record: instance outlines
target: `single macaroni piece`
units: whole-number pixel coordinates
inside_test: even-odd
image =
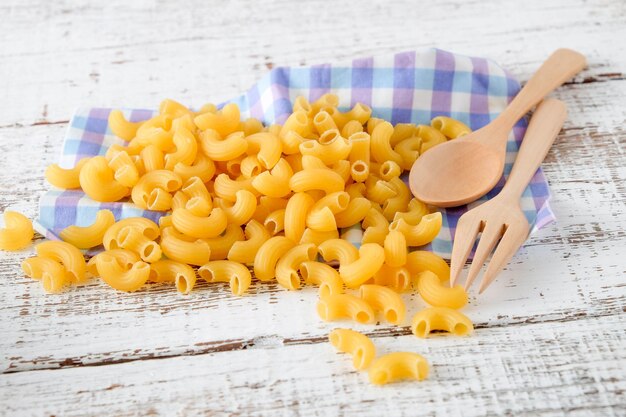
[[[446,136],[436,129],[432,127],[424,125],[420,125],[417,129],[417,134],[421,139],[422,141],[420,149],[420,154],[424,153],[431,148],[447,141]]]
[[[314,190],[321,190],[328,194],[345,190],[344,189],[345,183],[342,177],[337,173],[329,169],[319,168],[313,169],[305,169],[296,173],[290,178],[289,183],[290,188],[296,193]]]
[[[359,259],[349,264],[341,265],[339,270],[340,276],[345,284],[351,288],[356,288],[371,278],[381,267],[385,260],[385,253],[383,247],[375,243],[368,243],[362,245],[359,249]]]
[[[371,174],[366,182],[366,192],[367,198],[377,203],[382,204],[389,200],[397,195],[397,191],[389,182],[382,180],[376,179],[378,178]]]
[[[342,191],[329,194],[317,201],[311,208],[306,218],[306,225],[310,228],[314,230],[325,232],[336,230],[337,226],[335,218],[335,214],[342,212],[347,209],[350,199],[349,193],[343,191]]]
[[[191,111],[187,107],[176,101],[171,99],[166,99],[161,102],[159,109],[159,114],[167,114],[173,117],[173,118],[177,118],[190,115]]]
[[[240,121],[240,111],[237,105],[238,104],[230,103],[223,107],[220,111],[214,112],[205,112],[195,117],[194,122],[198,127],[200,129],[204,131],[210,129],[217,131],[223,138],[235,131],[239,127]]]
[[[117,222],[107,229],[103,237],[102,242],[106,250],[121,248],[117,240],[117,236],[121,230],[127,227],[131,227],[136,229],[143,233],[146,238],[150,240],[156,240],[159,236],[161,232],[159,226],[151,220],[143,217],[133,217],[131,218],[123,219]]]
[[[257,199],[255,195],[249,191],[245,190],[240,190],[236,192],[236,199],[234,203],[226,200],[216,199],[215,201],[219,208],[221,208],[225,214],[229,224],[235,224],[239,226],[247,223],[253,216],[257,208]]]
[[[102,244],[105,233],[115,222],[115,218],[113,214],[110,210],[101,210],[96,213],[96,218],[93,224],[83,227],[72,225],[64,229],[59,233],[59,237],[63,240],[81,249],[91,248]]]
[[[237,295],[243,295],[247,290],[251,283],[251,273],[247,267],[240,263],[227,260],[219,260],[217,261],[212,261],[201,266],[198,270],[200,277],[211,283],[214,282],[229,282],[232,294]]]
[[[34,235],[32,223],[29,219],[19,212],[11,211],[4,211],[4,218],[5,228],[0,228],[0,250],[11,251],[21,250],[29,245]]]
[[[134,263],[130,269],[118,262],[116,258],[105,253],[101,253],[97,258],[96,263],[99,274],[103,281],[113,288],[121,291],[132,292],[141,288],[148,280],[150,273],[150,265],[141,261]]]
[[[242,162],[246,157],[244,154],[234,159],[225,162],[226,172],[231,176],[236,178],[242,176],[241,166]],[[217,162],[221,164],[224,164],[224,162]]]
[[[465,306],[468,301],[467,293],[461,285],[457,285],[453,287],[445,287],[436,274],[430,271],[424,271],[419,274],[417,278],[417,289],[420,295],[425,302],[434,307],[446,307],[457,310]]]
[[[415,336],[422,338],[427,338],[432,330],[440,330],[452,333],[458,336],[464,336],[470,334],[473,330],[473,326],[469,318],[457,310],[445,307],[429,307],[415,314],[412,320],[411,330]]]
[[[407,186],[399,177],[390,179],[389,184],[395,191],[395,196],[388,199],[383,203],[383,214],[387,220],[392,221],[396,213],[407,208],[412,196],[411,192]]]
[[[395,213],[393,219],[395,221],[403,218],[405,222],[411,225],[417,225],[421,220],[423,216],[429,214],[429,211],[425,203],[420,201],[415,198],[412,198],[408,205],[408,211]]]
[[[281,209],[274,211],[267,216],[263,224],[272,236],[276,235],[284,230],[285,212],[287,211],[284,209]]]
[[[121,151],[116,153],[108,162],[109,167],[114,170],[114,179],[122,185],[128,187],[132,187],[139,181],[139,171],[130,155],[125,151]]]
[[[394,130],[392,135],[390,139],[390,143],[393,148],[399,143],[408,138],[412,137],[416,134],[417,128],[416,124],[408,123],[399,123],[394,126]]]
[[[348,204],[345,210],[335,214],[335,220],[338,228],[346,228],[354,225],[362,221],[368,213],[372,206],[371,202],[368,199],[361,197],[352,198]]]
[[[361,285],[359,289],[360,297],[372,307],[374,311],[380,311],[387,322],[395,325],[399,325],[403,323],[406,313],[406,308],[404,303],[399,294],[393,290],[384,286],[378,285]]]
[[[274,236],[266,241],[261,245],[256,253],[254,260],[254,271],[255,277],[261,281],[270,281],[275,277],[276,271],[276,265],[279,259],[284,256],[287,252],[295,246],[295,244],[292,240],[282,236]]]
[[[255,220],[251,220],[245,227],[245,235],[248,240],[234,242],[228,254],[228,259],[232,261],[249,264],[253,263],[257,252],[264,243],[271,238],[271,235],[263,225]]]
[[[382,212],[376,209],[374,204],[363,220],[362,225],[364,231],[362,239],[362,244],[371,243],[376,243],[383,245],[386,237],[389,232],[389,223],[382,213]]]
[[[189,198],[199,198],[208,201],[211,207],[212,198],[204,183],[201,178],[197,177],[191,177],[183,183],[181,188],[181,192]]]
[[[316,114],[322,109],[326,107],[337,107],[339,104],[339,97],[335,94],[330,93],[326,93],[319,98],[311,104],[312,114]]]
[[[202,265],[210,261],[211,255],[211,250],[209,244],[205,241],[201,239],[191,238],[183,235],[175,231],[173,227],[165,227],[162,232],[162,237],[160,243],[161,248],[164,254],[169,258],[176,261],[193,265]]]
[[[102,156],[97,156],[89,159],[81,168],[79,174],[79,179],[80,185],[84,192],[91,198],[97,201],[104,202],[112,202],[117,201],[127,196],[129,192],[129,188],[123,185],[114,179],[114,171],[108,165],[106,158]]]
[[[375,320],[375,312],[369,304],[360,298],[349,294],[337,294],[328,296],[319,300],[317,304],[317,311],[320,318],[325,321],[333,321],[348,318],[362,324],[372,324]]]
[[[293,172],[290,165],[286,160],[281,158],[271,170],[272,171],[265,171],[252,179],[252,185],[260,194],[277,198],[284,197],[290,193],[291,193],[290,180],[293,176]]]
[[[248,148],[248,143],[244,137],[243,132],[238,132],[232,133],[223,139],[217,131],[211,129],[205,131],[200,134],[200,145],[202,152],[212,160],[215,161],[228,161],[237,158],[245,153]]]
[[[165,165],[164,153],[157,146],[153,145],[149,145],[140,150],[140,156],[144,164],[145,171],[148,172],[164,169]]]
[[[22,263],[22,269],[26,275],[34,279],[41,280],[45,291],[49,293],[55,293],[60,292],[66,282],[66,270],[58,261],[44,257],[33,257],[25,259]]]
[[[396,145],[395,144],[394,150],[402,159],[401,167],[405,170],[410,170],[414,163],[417,159],[419,157],[422,144],[422,140],[419,136],[414,136],[403,140]]]
[[[308,116],[312,114],[312,108],[308,100],[303,96],[298,96],[294,101],[293,108],[293,112],[302,111]]]
[[[406,379],[414,379],[420,381],[428,378],[429,368],[427,360],[422,356],[416,353],[410,352],[395,352],[380,357],[375,360],[368,371],[370,382],[377,385],[383,385],[388,383]]]
[[[171,131],[173,118],[170,115],[165,114],[154,117],[142,123],[137,130],[135,138],[130,142],[129,146],[135,142],[139,145],[146,146],[153,144],[165,152],[173,147],[173,132]]]
[[[301,142],[298,138],[306,138],[311,132],[311,128],[312,124],[309,123],[309,119],[306,112],[301,110],[296,110],[288,118],[280,129],[278,136],[280,137],[282,144],[282,152],[287,155],[299,152],[299,146]]]
[[[337,271],[330,266],[324,263],[313,261],[305,261],[300,265],[299,270],[305,284],[311,284],[319,286],[320,297],[325,298],[331,295],[340,294],[342,293],[343,284]]]
[[[386,264],[393,267],[399,267],[405,265],[407,260],[407,255],[408,253],[406,239],[402,233],[396,230],[393,230],[389,232],[384,241],[385,259]]]
[[[130,250],[138,253],[142,260],[146,262],[156,262],[162,257],[162,249],[156,242],[147,238],[141,231],[136,228],[130,226],[121,229],[115,239],[120,248]]]
[[[317,157],[326,165],[331,165],[341,160],[345,160],[350,153],[352,147],[351,143],[341,136],[339,131],[335,128],[332,128],[321,133],[320,137],[318,141],[313,140],[304,142],[300,144],[299,148],[302,155],[309,155]],[[318,113],[317,117],[323,113]]]
[[[248,143],[247,153],[250,155],[255,155],[263,168],[268,169],[272,169],[278,162],[281,158],[282,150],[282,143],[278,137],[268,132],[259,132],[261,133],[256,133],[245,138]]]
[[[81,283],[85,281],[86,275],[86,263],[82,253],[74,246],[68,243],[60,241],[46,241],[35,246],[36,251],[38,256],[52,259],[62,264],[66,271],[66,281],[73,283]]]
[[[405,266],[396,267],[390,266],[385,263],[374,276],[373,279],[374,284],[388,287],[399,293],[409,291],[411,288],[411,274]]]
[[[193,133],[185,127],[179,127],[174,134],[173,139],[175,147],[175,151],[165,155],[164,160],[166,169],[171,170],[179,163],[186,165],[190,165],[195,161],[198,151],[198,143]]]
[[[412,276],[415,276],[425,271],[430,271],[436,274],[442,283],[446,283],[449,282],[450,274],[450,268],[446,261],[434,253],[427,251],[413,251],[408,254],[406,266],[409,270]]]
[[[235,242],[245,240],[244,232],[239,225],[233,224],[228,224],[225,231],[219,236],[212,238],[202,239],[209,245],[211,254],[210,256],[210,260],[225,260],[227,257],[230,250]]]
[[[337,126],[332,118],[328,112],[324,110],[322,110],[317,113],[313,119],[313,124],[318,133],[321,135],[327,131],[332,130],[337,130]]]
[[[308,228],[306,228],[303,233],[301,238],[299,242],[300,244],[305,243],[312,243],[317,246],[322,243],[330,239],[335,239],[339,238],[339,234],[338,230],[326,231],[319,231]]]
[[[378,124],[371,133],[371,154],[373,159],[379,163],[383,163],[387,161],[392,161],[399,165],[403,164],[402,157],[392,149],[390,141],[391,136],[393,133],[393,126],[388,122],[384,121]]]
[[[161,211],[165,211],[170,209],[172,199],[170,194],[180,189],[183,183],[182,179],[179,175],[167,170],[156,170],[147,173],[141,177],[132,190],[131,197],[134,203],[143,209],[147,209]],[[164,196],[169,194],[169,198]]]
[[[120,265],[124,266],[129,270],[133,264],[141,260],[138,254],[130,250],[124,249],[113,249],[102,252],[95,255],[90,258],[86,265],[87,273],[91,276],[96,277],[100,275],[97,269],[97,257],[104,253],[113,257],[117,260]]]
[[[360,103],[356,103],[354,107],[347,112],[343,113],[339,111],[334,106],[332,109],[331,115],[337,126],[341,129],[348,123],[354,120],[358,121],[361,125],[365,124],[370,118],[372,111],[370,107],[364,104]]]
[[[362,124],[356,120],[352,120],[347,123],[344,126],[341,130],[341,135],[345,138],[349,138],[353,135],[360,132],[363,132],[363,124]]]
[[[65,189],[76,189],[81,187],[80,182],[79,175],[82,168],[89,160],[91,158],[83,158],[76,163],[75,167],[68,169],[63,169],[57,164],[52,164],[48,166],[45,172],[46,180],[52,185],[58,188]]]
[[[237,191],[242,190],[246,190],[258,196],[258,193],[252,185],[252,178],[233,180],[226,174],[222,173],[217,176],[213,185],[215,194],[221,198],[228,201],[235,202],[237,198],[236,195]]]
[[[160,260],[150,265],[150,269],[149,280],[155,282],[174,282],[178,291],[183,294],[187,294],[190,293],[194,286],[196,281],[196,273],[189,265],[171,260]]]
[[[381,178],[386,181],[390,181],[395,178],[397,178],[401,175],[403,170],[399,164],[395,162],[390,160],[391,161],[386,161],[382,163],[380,167],[379,172]]]
[[[434,213],[423,216],[419,224],[415,225],[411,225],[401,218],[399,220],[392,222],[389,226],[389,230],[397,230],[403,233],[409,246],[422,246],[433,241],[441,229],[442,223],[442,216],[440,212],[436,212]]]
[[[180,176],[183,181],[186,181],[192,177],[196,177],[200,178],[202,182],[207,182],[212,179],[216,171],[215,163],[203,154],[204,153],[199,152],[196,157],[192,165],[186,165],[182,163],[177,163],[174,167],[173,171]]]
[[[358,260],[359,256],[359,251],[353,244],[346,240],[342,239],[332,239],[324,242],[318,246],[318,250],[325,262],[338,261],[340,265],[348,265]]]
[[[240,163],[240,171],[243,177],[247,178],[251,178],[256,176],[260,174],[263,170],[261,163],[257,157],[257,155],[250,155],[243,158]]]
[[[288,201],[285,210],[285,215],[284,228],[286,237],[295,242],[299,242],[306,227],[306,218],[311,208],[315,203],[315,199],[305,192],[296,192]]]
[[[112,110],[109,114],[108,120],[108,124],[110,128],[114,135],[128,142],[134,138],[138,129],[144,122],[131,122],[127,121],[123,114],[120,110]]]
[[[226,228],[228,221],[226,213],[221,208],[217,207],[212,209],[210,215],[206,217],[197,216],[191,213],[191,211],[185,208],[178,208],[172,211],[172,221],[175,228],[180,232],[188,236],[199,238],[212,238],[221,234]]]
[[[312,243],[306,243],[295,246],[287,251],[278,261],[276,265],[276,279],[279,284],[284,287],[291,290],[295,290],[300,288],[300,278],[298,274],[298,270],[303,262],[316,260],[317,252],[317,247]]]
[[[431,126],[436,129],[443,133],[446,137],[450,139],[454,139],[467,134],[471,133],[472,131],[468,126],[461,122],[449,117],[439,116],[431,119]]]
[[[374,345],[370,338],[363,334],[353,330],[348,329],[336,328],[329,333],[329,341],[334,348],[343,353],[348,353],[352,356],[355,369],[360,370],[366,369],[375,358],[376,350]]]

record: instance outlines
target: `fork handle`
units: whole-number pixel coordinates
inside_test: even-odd
[[[519,199],[544,159],[562,127],[567,115],[566,104],[556,99],[547,99],[538,105],[531,119],[514,164],[511,172],[502,191],[505,195]]]

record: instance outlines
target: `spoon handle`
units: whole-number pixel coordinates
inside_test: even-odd
[[[567,112],[565,104],[557,99],[547,99],[539,104],[532,117],[510,174],[501,193],[518,201],[528,184],[544,159],[558,134],[566,118]]]
[[[581,71],[586,65],[586,58],[581,54],[573,50],[561,48],[557,50],[546,60],[503,112],[499,116],[497,120],[502,128],[507,132],[511,130],[515,124],[520,119],[536,104],[552,91]]]

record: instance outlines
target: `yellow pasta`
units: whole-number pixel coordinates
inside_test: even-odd
[[[178,291],[183,294],[187,294],[190,293],[194,286],[196,281],[196,273],[189,265],[171,260],[160,260],[149,265],[150,266],[149,280],[155,282],[174,282]]]
[[[340,239],[332,239],[324,242],[318,246],[318,250],[325,262],[338,261],[340,265],[348,265],[358,260],[359,256],[359,251],[353,244],[346,240]]]
[[[76,163],[75,167],[68,169],[64,169],[55,164],[49,165],[45,172],[45,178],[50,184],[58,188],[65,189],[71,189],[80,188],[80,182],[79,175],[82,168],[89,160],[91,158],[83,158]]]
[[[142,260],[146,262],[154,262],[160,259],[162,255],[162,249],[157,243],[149,239],[139,230],[131,226],[128,226],[120,230],[115,239],[120,248],[130,250],[138,253]]]
[[[144,122],[131,122],[127,121],[123,114],[120,110],[112,110],[109,115],[108,120],[108,124],[113,134],[122,139],[128,142],[135,137],[137,130]]]
[[[354,225],[362,221],[368,213],[371,208],[371,203],[368,199],[356,197],[350,200],[345,210],[335,214],[335,220],[338,228],[346,228]]]
[[[315,128],[320,135],[329,130],[337,130],[337,126],[334,121],[330,115],[327,111],[322,110],[317,113],[313,119],[313,124]]]
[[[322,108],[327,107],[337,107],[339,104],[339,97],[335,94],[330,93],[326,93],[319,98],[311,104],[311,109],[313,114],[317,114]]]
[[[411,330],[414,335],[421,338],[426,338],[434,330],[438,330],[448,332],[458,336],[464,336],[470,334],[473,330],[473,325],[468,317],[456,310],[444,307],[429,307],[415,314],[412,320]]]
[[[299,242],[306,227],[306,220],[308,213],[315,202],[311,196],[304,192],[296,192],[289,200],[285,209],[285,219],[284,224],[285,236],[295,242]]]
[[[395,352],[379,357],[373,362],[368,371],[370,382],[377,385],[383,385],[392,382],[408,379],[414,379],[420,381],[428,378],[429,368],[427,360],[422,356],[416,353],[410,352]]]
[[[339,233],[337,229],[329,231],[320,231],[306,228],[303,233],[299,243],[314,243],[316,246],[330,239],[335,239],[339,238]]]
[[[261,281],[270,281],[276,276],[276,264],[281,257],[296,245],[292,240],[282,236],[274,236],[263,243],[256,252],[254,260],[254,271],[255,277]]]
[[[0,228],[0,250],[10,251],[14,251],[22,249],[29,245],[34,235],[32,223],[29,219],[19,212],[11,211],[5,211],[3,216],[4,218],[5,228]]]
[[[245,227],[245,236],[248,240],[234,242],[228,254],[227,258],[232,261],[243,263],[252,264],[254,261],[256,253],[263,244],[272,237],[264,226],[255,220],[251,220]]]
[[[302,155],[301,160],[302,170],[317,169],[329,169],[326,165],[321,159],[316,156],[312,155]]]
[[[312,109],[311,105],[308,101],[304,96],[298,96],[294,101],[293,108],[293,112],[302,111],[308,116],[311,112],[312,114]]]
[[[399,177],[402,173],[402,169],[400,165],[393,161],[386,161],[381,164],[379,173],[381,178],[386,181],[390,181]]]
[[[258,196],[258,193],[252,185],[252,178],[233,180],[226,174],[222,173],[216,177],[213,185],[215,194],[221,198],[228,201],[235,202],[237,198],[236,195],[237,191],[242,190],[246,190]]]
[[[302,139],[306,138],[311,133],[311,127],[309,123],[309,119],[305,111],[299,110],[295,110],[288,118],[280,130],[278,136],[280,137],[282,144],[282,152],[287,155],[297,153]]]
[[[139,181],[132,189],[131,197],[134,203],[140,207],[146,209],[163,211],[171,209],[171,194],[169,199],[163,200],[165,194],[169,194],[176,191],[181,188],[183,182],[180,176],[171,171],[165,170],[156,170],[147,173],[141,177]]]
[[[180,103],[174,100],[170,99],[165,99],[160,103],[159,110],[159,114],[165,114],[169,115],[174,118],[177,118],[191,114],[191,111],[187,107]]]
[[[337,173],[329,169],[318,168],[314,169],[305,169],[299,172],[294,173],[289,182],[290,187],[295,193],[313,190],[321,190],[328,194],[344,190],[345,183],[342,177]]]
[[[105,253],[103,253],[98,256],[96,261],[97,269],[102,280],[113,288],[121,291],[132,292],[141,288],[148,280],[150,273],[150,265],[141,261],[135,262],[129,270],[125,265],[120,265],[116,258]]]
[[[467,293],[460,284],[453,287],[445,287],[441,282],[436,274],[430,271],[424,271],[419,274],[417,278],[417,289],[420,295],[425,302],[434,307],[445,307],[458,310],[466,305],[468,300]]]
[[[143,217],[133,217],[131,218],[123,219],[117,222],[107,229],[104,235],[102,243],[107,250],[120,248],[117,238],[118,235],[121,230],[127,227],[131,227],[136,229],[143,233],[145,237],[151,240],[157,239],[160,234],[160,229],[158,225],[151,220]]]
[[[379,245],[375,243],[368,243],[362,245],[359,249],[359,259],[349,264],[340,265],[339,273],[344,283],[351,288],[356,288],[372,277],[380,268],[383,264],[385,259],[384,249]]]
[[[45,257],[40,257],[38,256],[25,259],[21,265],[23,270],[26,275],[34,279],[41,280],[44,290],[49,293],[57,293],[61,291],[66,282],[66,272],[64,267],[58,261]]]
[[[321,199],[311,207],[306,219],[306,223],[309,228],[319,231],[332,231],[337,229],[335,214],[344,211],[348,206],[350,198],[347,192],[341,191],[342,192],[331,193]]]
[[[251,178],[257,175],[263,171],[263,167],[262,167],[261,163],[257,157],[257,155],[250,155],[245,157],[241,160],[240,169],[242,176],[246,178]]]
[[[114,171],[109,167],[106,159],[102,156],[97,156],[90,159],[84,164],[80,170],[79,177],[80,186],[89,197],[97,201],[106,202],[110,202],[117,201],[128,195],[129,188],[124,186],[114,179]]]
[[[239,226],[248,222],[252,217],[257,207],[257,200],[255,195],[246,190],[240,190],[236,192],[236,199],[235,203],[219,199],[215,201],[218,207],[222,209],[226,216],[228,223],[235,224]]]
[[[171,170],[179,163],[190,165],[195,161],[198,150],[198,144],[194,134],[185,127],[177,129],[173,137],[173,142],[175,146],[175,151],[165,155],[165,168]]]
[[[223,139],[217,131],[211,129],[201,132],[199,141],[202,152],[211,159],[215,161],[228,161],[236,158],[244,154],[248,148],[248,143],[244,137],[243,132],[238,132],[232,133]]]
[[[319,286],[320,297],[323,298],[336,294],[342,293],[343,284],[337,271],[330,266],[324,263],[313,261],[305,261],[300,265],[299,270],[305,284],[311,284]]]
[[[217,236],[225,230],[228,223],[226,213],[221,208],[217,207],[212,209],[210,215],[206,217],[197,216],[191,213],[191,211],[185,208],[178,208],[172,211],[172,222],[176,230],[188,236],[196,238],[212,238]]]
[[[81,252],[75,247],[68,243],[60,241],[46,241],[35,246],[36,251],[38,256],[52,259],[61,263],[64,267],[66,271],[66,278],[68,282],[75,283],[81,283],[85,281],[86,275],[86,262]]]
[[[380,163],[390,160],[401,166],[403,162],[400,155],[392,149],[390,142],[391,135],[393,134],[393,126],[387,122],[382,122],[375,127],[371,134],[371,155],[374,160]]]
[[[109,161],[109,167],[114,170],[114,179],[122,185],[126,187],[132,187],[139,181],[139,172],[135,164],[126,151],[122,151],[116,153]]]
[[[370,338],[361,333],[348,329],[336,328],[329,333],[329,341],[338,351],[351,354],[352,355],[354,368],[358,370],[366,369],[372,362],[375,358],[376,350],[374,345]]]
[[[130,250],[124,249],[112,249],[101,252],[90,258],[86,265],[88,273],[92,276],[99,276],[97,268],[97,257],[104,253],[113,257],[117,260],[120,265],[124,266],[129,270],[133,264],[141,260],[138,254]]]
[[[240,119],[240,112],[238,106],[232,102],[223,107],[219,112],[206,112],[199,115],[194,118],[194,121],[198,128],[204,131],[209,129],[217,131],[223,138],[235,131],[239,127]]]
[[[440,212],[433,213],[423,216],[419,224],[415,225],[410,225],[402,218],[389,224],[389,230],[397,230],[403,233],[409,246],[422,246],[432,241],[436,237],[440,230],[442,225],[442,217]]]
[[[394,126],[393,133],[390,138],[390,143],[393,148],[399,143],[406,139],[412,137],[416,134],[417,128],[416,124],[408,123],[399,123]]]
[[[105,232],[109,228],[115,223],[115,218],[113,214],[110,210],[101,210],[97,212],[94,223],[89,226],[82,227],[73,225],[64,229],[59,233],[59,237],[63,240],[81,249],[91,248],[102,244]]]
[[[436,129],[430,126],[420,125],[417,129],[417,134],[421,139],[420,154],[424,153],[431,148],[447,141],[446,136]]]
[[[388,287],[397,292],[405,292],[411,289],[411,272],[404,266],[394,267],[385,263],[374,275],[373,280],[374,284]]]
[[[429,251],[413,251],[408,254],[406,266],[414,277],[424,271],[430,271],[437,275],[442,283],[448,283],[450,276],[450,268],[446,261],[437,255]]]
[[[422,139],[417,136],[415,136],[405,139],[396,145],[395,144],[394,150],[402,159],[401,167],[405,170],[410,170],[415,162],[419,156],[422,143]]]
[[[284,197],[290,193],[291,193],[290,180],[293,175],[293,171],[287,161],[281,158],[271,170],[272,171],[266,171],[253,178],[251,184],[260,194],[277,198]]]
[[[471,133],[472,131],[468,126],[461,122],[450,117],[438,116],[431,120],[431,126],[438,130],[442,133],[449,139],[454,139],[467,134]]]
[[[406,307],[399,294],[393,290],[384,286],[378,285],[361,285],[359,289],[360,297],[372,307],[374,311],[380,311],[387,322],[395,325],[399,325],[403,323],[406,313]]]
[[[273,212],[278,211],[276,210],[286,209],[289,200],[284,198],[276,198],[265,196],[260,196],[258,199],[257,207],[254,214],[252,218],[260,222],[264,222],[267,217]]]
[[[198,270],[199,275],[208,282],[229,282],[230,287],[232,294],[241,296],[247,291],[251,283],[251,274],[247,267],[246,267],[240,263],[227,260],[219,260],[209,262],[200,267]]]
[[[263,131],[263,126],[262,122],[257,119],[253,118],[249,118],[244,121],[240,123],[239,130],[243,131],[245,136],[250,136],[258,133]]]
[[[332,109],[331,115],[338,128],[341,129],[349,122],[354,120],[358,121],[361,125],[365,124],[370,118],[372,111],[370,107],[364,104],[360,103],[356,103],[354,107],[347,112],[343,113],[339,111],[335,108]]]
[[[342,137],[337,129],[331,129],[323,132],[318,141],[313,140],[304,142],[299,146],[300,152],[304,155],[309,155],[317,157],[326,165],[331,165],[341,160],[345,160],[351,152],[352,144]]]
[[[267,216],[263,224],[272,236],[276,235],[284,230],[285,213],[286,209],[280,209],[275,211],[274,211]]]
[[[221,235],[216,237],[203,239],[210,247],[210,260],[222,260],[226,259],[230,250],[235,242],[245,240],[244,233],[240,226],[233,224],[229,224]]]
[[[375,322],[375,312],[369,304],[360,298],[349,294],[334,294],[318,300],[317,307],[317,312],[320,318],[325,321],[333,321],[343,319],[351,319],[361,324],[370,324]]]
[[[209,244],[205,241],[201,239],[191,238],[185,236],[175,231],[173,227],[164,227],[160,245],[163,253],[169,258],[176,261],[193,265],[202,265],[210,261],[211,255],[211,250]]]
[[[391,230],[385,238],[384,243],[385,257],[385,261],[389,266],[398,267],[406,264],[408,251],[407,246],[406,239],[402,233],[396,230]]]
[[[303,243],[305,244],[300,244],[288,250],[278,261],[276,265],[276,279],[279,284],[284,287],[291,290],[295,290],[300,288],[300,278],[298,274],[298,270],[303,262],[315,260],[317,253],[317,247],[312,243]]]
[[[403,218],[405,222],[411,225],[417,225],[421,220],[423,216],[430,213],[427,207],[424,203],[420,201],[415,198],[412,198],[408,205],[408,211],[402,212],[400,211],[395,213],[393,219],[395,221]]]
[[[341,130],[341,135],[346,138],[351,138],[349,137],[359,132],[363,132],[363,124],[361,123],[357,120],[352,120],[347,123],[344,126]]]
[[[367,198],[377,203],[382,204],[393,197],[396,196],[397,192],[396,190],[389,182],[377,179],[371,175],[366,182],[366,190]]]
[[[211,180],[216,171],[216,167],[213,161],[206,157],[203,153],[198,152],[192,165],[186,165],[180,162],[175,165],[173,171],[180,176],[183,181],[187,181],[190,177],[198,177],[203,182],[207,182]]]
[[[351,169],[352,167],[348,160],[340,160],[331,165],[331,169],[340,175],[344,181],[344,183],[346,183],[350,180],[351,176]]]
[[[390,179],[388,183],[393,188],[396,193],[394,196],[386,200],[383,204],[383,215],[390,221],[394,219],[396,213],[406,208],[411,200],[412,195],[407,185],[399,178],[395,177]]]
[[[362,225],[364,231],[362,239],[362,243],[373,243],[384,244],[384,240],[389,232],[389,223],[382,213],[373,207],[372,207],[363,220]]]

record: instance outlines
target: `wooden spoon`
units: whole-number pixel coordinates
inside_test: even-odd
[[[507,138],[515,123],[550,92],[582,70],[586,64],[585,57],[579,53],[568,49],[558,49],[547,59],[504,111],[492,122],[476,131],[457,139],[446,142],[429,150],[417,159],[410,172],[409,183],[412,193],[421,201],[439,207],[454,207],[472,202],[489,192],[496,185],[502,174],[505,160]]]

